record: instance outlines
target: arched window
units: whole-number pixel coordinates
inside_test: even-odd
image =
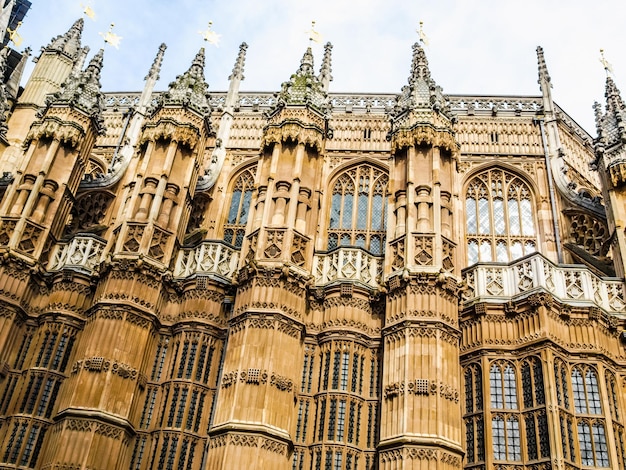
[[[388,176],[380,170],[369,165],[362,165],[346,171],[336,178],[332,190],[328,242],[328,250],[332,249],[338,246],[356,246],[361,247],[377,255],[382,254],[385,242],[386,222],[386,209]]]
[[[492,365],[490,371],[491,405],[491,409],[497,409],[518,410],[516,380],[515,370],[512,365],[507,363],[498,363]]]
[[[521,366],[524,418],[526,437],[526,448],[528,460],[536,460],[542,458],[548,458],[550,455],[549,435],[547,417],[545,406],[545,394],[541,360],[537,357],[528,357],[523,360]]]
[[[517,395],[516,372],[512,364],[505,362],[495,362],[490,369],[490,402],[492,413],[491,425],[494,460],[521,461],[521,446],[520,423],[517,411],[519,409]]]
[[[575,367],[572,371],[572,389],[574,401],[575,412],[578,414],[591,414],[598,415],[602,413],[599,391],[598,386],[597,376],[594,370],[590,368],[583,368]]]
[[[469,183],[466,195],[466,236],[468,260],[469,264],[492,261],[507,262],[536,251],[536,234],[533,214],[534,206],[528,185],[518,177],[501,169],[492,169],[475,176]]]
[[[471,364],[466,367],[464,374],[465,384],[465,401],[464,420],[466,432],[466,459],[467,463],[471,463],[484,461],[484,432],[483,409],[482,372],[479,364]]]
[[[237,178],[233,186],[230,206],[225,224],[224,237],[224,241],[231,244],[237,248],[241,248],[245,233],[245,229],[248,218],[254,182],[254,176],[250,170],[244,170]]]

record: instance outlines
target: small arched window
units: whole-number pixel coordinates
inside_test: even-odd
[[[382,254],[385,242],[386,222],[386,196],[388,181],[388,176],[380,170],[369,165],[362,165],[344,172],[335,179],[332,191],[328,241],[328,250],[332,249],[338,246],[360,246],[376,255]]]
[[[518,177],[501,169],[492,169],[476,175],[468,185],[465,204],[466,214],[466,235],[468,260],[469,264],[492,261],[508,262],[536,251],[536,234],[533,214],[534,206],[528,185]]]
[[[252,193],[254,182],[254,176],[250,170],[246,170],[237,177],[233,186],[231,201],[225,225],[224,236],[224,241],[231,244],[237,248],[241,248],[243,241],[251,203]]]

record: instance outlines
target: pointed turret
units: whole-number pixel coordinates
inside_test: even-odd
[[[6,114],[10,108],[6,86],[1,80],[0,83],[0,140],[6,141],[6,133],[8,128],[7,123],[7,116]],[[0,52],[0,77],[4,77],[6,72],[9,49],[4,47]]]
[[[315,76],[312,50],[309,46],[304,54],[299,67],[295,74],[291,76],[289,81],[283,83],[279,98],[280,104],[294,105],[311,104],[323,113],[327,109],[327,93],[322,82],[319,78]]]
[[[104,50],[100,49],[92,59],[86,69],[82,72],[78,74],[71,74],[63,85],[61,90],[50,100],[49,104],[55,106],[68,106],[76,108],[91,116],[97,127],[98,133],[104,133],[104,120],[102,116],[102,112],[104,108],[104,98],[101,92],[100,75],[103,63],[103,58]]]
[[[602,111],[602,107],[599,103],[594,104],[595,119],[598,136],[594,142],[596,158],[594,165],[598,172],[603,184],[603,197],[606,202],[607,220],[613,239],[613,256],[616,272],[620,277],[626,275],[626,233],[624,225],[626,217],[626,105],[613,79],[607,74],[605,89],[606,102],[604,115]]]
[[[230,83],[228,92],[225,101],[224,109],[219,124],[216,137],[216,145],[212,153],[208,168],[205,169],[205,174],[199,179],[197,189],[199,191],[204,191],[210,188],[215,184],[225,160],[227,146],[229,142],[233,118],[233,114],[239,103],[239,89],[240,83],[244,78],[243,74],[245,61],[245,56],[248,45],[245,42],[240,45],[237,58],[231,74],[229,77]]]
[[[325,50],[322,65],[320,69],[320,73],[318,79],[322,84],[323,90],[328,93],[329,84],[333,79],[331,74],[332,70],[331,66],[332,50],[333,46],[329,41],[324,48]]]
[[[53,38],[48,46],[42,48],[42,51],[57,51],[65,54],[74,59],[79,55],[81,48],[81,40],[84,23],[84,19],[82,18],[76,20],[67,32]]]
[[[31,53],[30,47],[27,47],[23,52],[18,63],[14,69],[6,84],[7,90],[7,97],[13,101],[16,101],[19,89],[19,85],[21,81],[27,62],[30,57]]]
[[[205,80],[204,76],[205,56],[205,49],[201,48],[194,58],[190,67],[184,74],[177,76],[175,81],[170,83],[168,91],[160,96],[158,105],[163,106],[181,106],[188,107],[201,115],[206,115],[211,112],[208,97],[208,85]]]
[[[427,109],[448,114],[449,110],[446,104],[448,102],[443,95],[442,90],[431,77],[428,62],[424,50],[418,42],[413,45],[413,53],[411,69],[411,73],[408,80],[408,85],[403,88],[402,93],[398,101],[399,107],[397,115],[409,109]]]

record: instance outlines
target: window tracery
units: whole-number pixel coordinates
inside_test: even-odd
[[[536,233],[533,213],[534,209],[530,188],[522,179],[501,169],[492,169],[477,175],[469,182],[465,199],[467,255],[469,264],[492,261],[508,262],[536,251]]]
[[[347,170],[340,174],[335,180],[332,191],[330,215],[328,234],[328,250],[341,246],[357,246],[365,249],[376,255],[382,255],[385,243],[386,221],[386,208],[388,176],[380,170],[372,166],[364,164]]]
[[[224,230],[224,240],[237,248],[241,248],[245,234],[245,230],[248,219],[254,184],[254,176],[250,170],[246,169],[237,176],[233,186],[231,199]]]

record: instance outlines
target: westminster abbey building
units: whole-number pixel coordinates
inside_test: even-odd
[[[626,106],[612,77],[606,79],[606,101],[594,104],[597,137],[592,137],[552,100],[551,81],[542,48],[536,48],[539,83],[536,96],[488,96],[445,94],[432,75],[421,43],[406,51],[407,83],[394,94],[332,92],[332,45],[327,44],[316,68],[310,47],[275,92],[241,92],[247,45],[241,45],[225,92],[209,92],[204,76],[204,49],[160,92],[155,87],[167,46],[157,49],[142,90],[131,93],[103,92],[99,78],[107,57],[103,50],[90,54],[81,41],[82,19],[43,46],[23,87],[16,87],[25,59],[8,70],[6,48],[0,54],[0,304],[0,469],[81,470],[576,470],[610,468],[626,470]]]

